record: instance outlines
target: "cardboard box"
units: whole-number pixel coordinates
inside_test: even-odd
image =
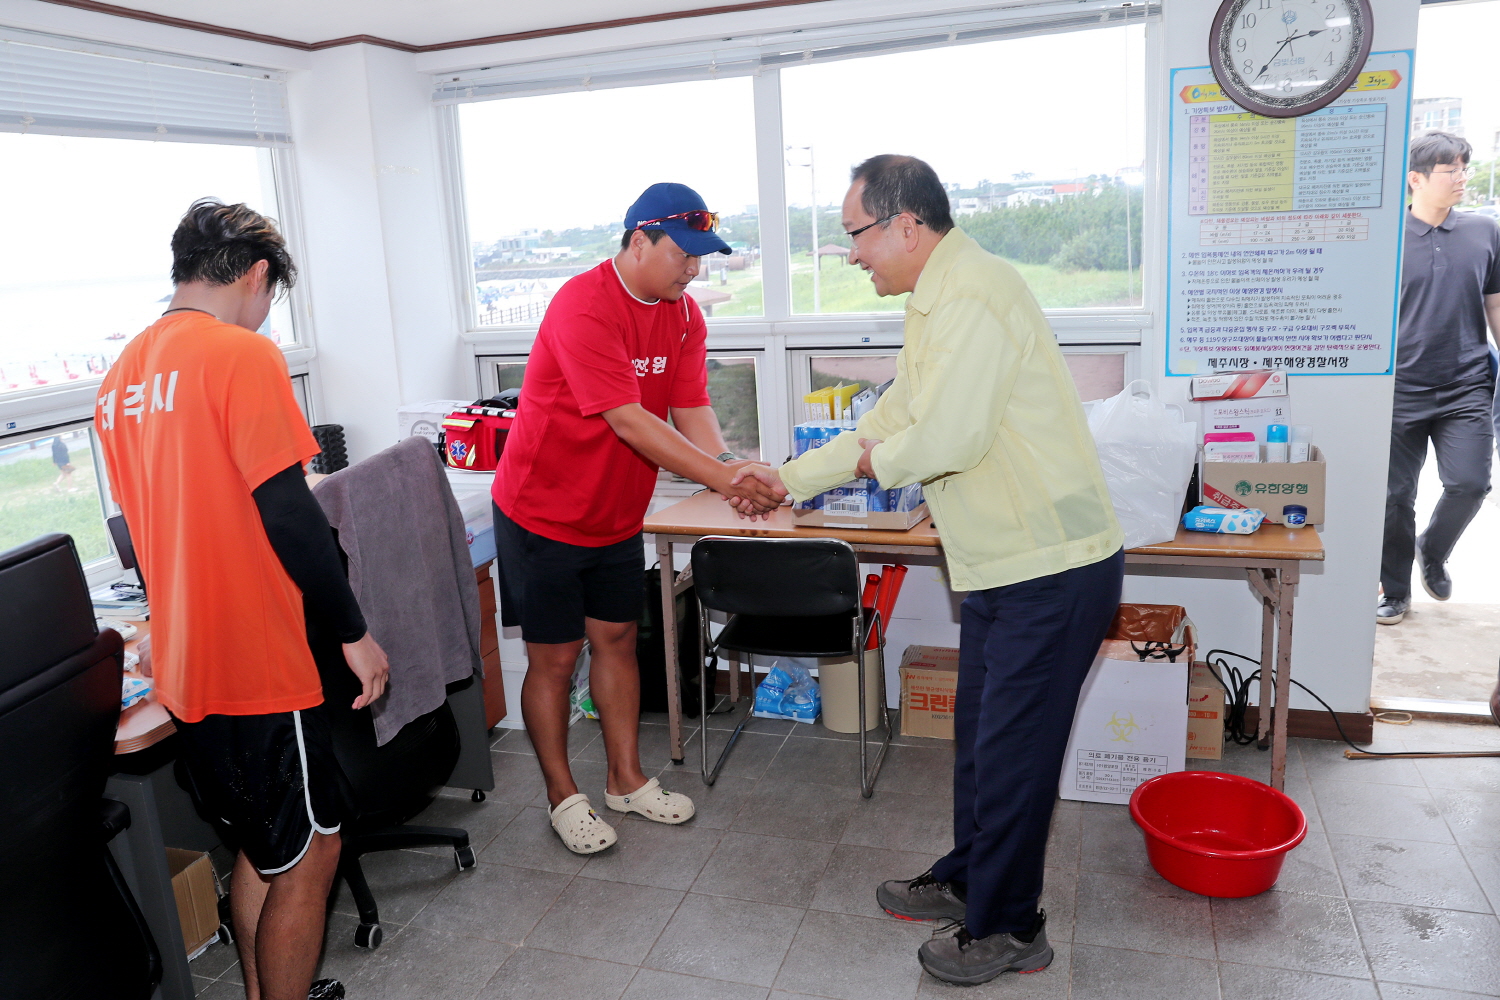
[[[215,876],[209,854],[170,848],[165,848],[186,953],[192,957],[211,941],[217,934],[220,924]]]
[[[1313,445],[1310,452],[1313,460],[1301,463],[1239,463],[1203,462],[1199,471],[1203,504],[1233,509],[1261,509],[1272,523],[1283,523],[1282,508],[1289,503],[1307,507],[1307,524],[1323,524],[1325,515],[1326,462],[1322,450]]]
[[[896,489],[882,489],[873,479],[857,479],[794,505],[793,512],[795,523],[800,526],[836,526],[899,530],[908,530],[922,521],[928,514],[920,482]]]
[[[1190,398],[1195,401],[1214,400],[1247,399],[1276,396],[1286,396],[1288,392],[1288,372],[1281,370],[1259,369],[1240,371],[1229,373],[1197,375],[1190,378]]]
[[[1214,670],[1205,663],[1193,663],[1189,676],[1187,703],[1188,709],[1187,758],[1216,760],[1222,758],[1226,704],[1225,689],[1220,683]]]
[[[1082,688],[1062,769],[1059,794],[1065,799],[1126,805],[1137,785],[1151,777],[1184,769],[1188,718],[1185,696],[1190,660],[1187,656],[1176,661],[1140,661],[1127,640],[1106,640]]]
[[[906,647],[899,670],[901,690],[901,735],[954,740],[954,716],[959,656],[957,648],[918,645]]]

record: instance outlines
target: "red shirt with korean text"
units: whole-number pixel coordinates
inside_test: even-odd
[[[665,420],[670,409],[709,406],[706,379],[706,327],[699,307],[687,294],[677,301],[642,302],[628,292],[610,260],[567,281],[551,300],[527,363],[517,416],[499,463],[492,494],[497,506],[519,526],[544,537],[579,546],[599,547],[620,542],[640,531],[659,469],[620,439],[601,414],[632,402]]]

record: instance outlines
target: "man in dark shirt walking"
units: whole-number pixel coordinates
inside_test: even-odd
[[[1466,139],[1434,130],[1412,141],[1408,179],[1411,201],[1405,224],[1398,344],[1385,526],[1377,623],[1398,624],[1409,610],[1412,569],[1415,557],[1425,591],[1437,601],[1449,600],[1453,586],[1444,564],[1490,488],[1494,384],[1485,331],[1500,332],[1500,228],[1488,217],[1452,210],[1464,197],[1472,148]],[[1435,449],[1443,491],[1424,533],[1416,535],[1414,503],[1429,440]]]

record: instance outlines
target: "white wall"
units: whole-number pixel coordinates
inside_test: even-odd
[[[396,407],[402,403],[469,396],[473,377],[460,339],[436,121],[428,96],[430,79],[412,69],[412,55],[363,44],[314,52],[309,68],[292,74],[289,81],[308,283],[317,351],[317,409],[320,421],[344,424],[352,462],[396,443]]]

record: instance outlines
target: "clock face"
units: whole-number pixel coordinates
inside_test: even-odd
[[[1210,52],[1216,75],[1231,97],[1248,110],[1279,117],[1308,113],[1334,101],[1357,75],[1369,50],[1371,31],[1368,0],[1225,0],[1216,16]]]

